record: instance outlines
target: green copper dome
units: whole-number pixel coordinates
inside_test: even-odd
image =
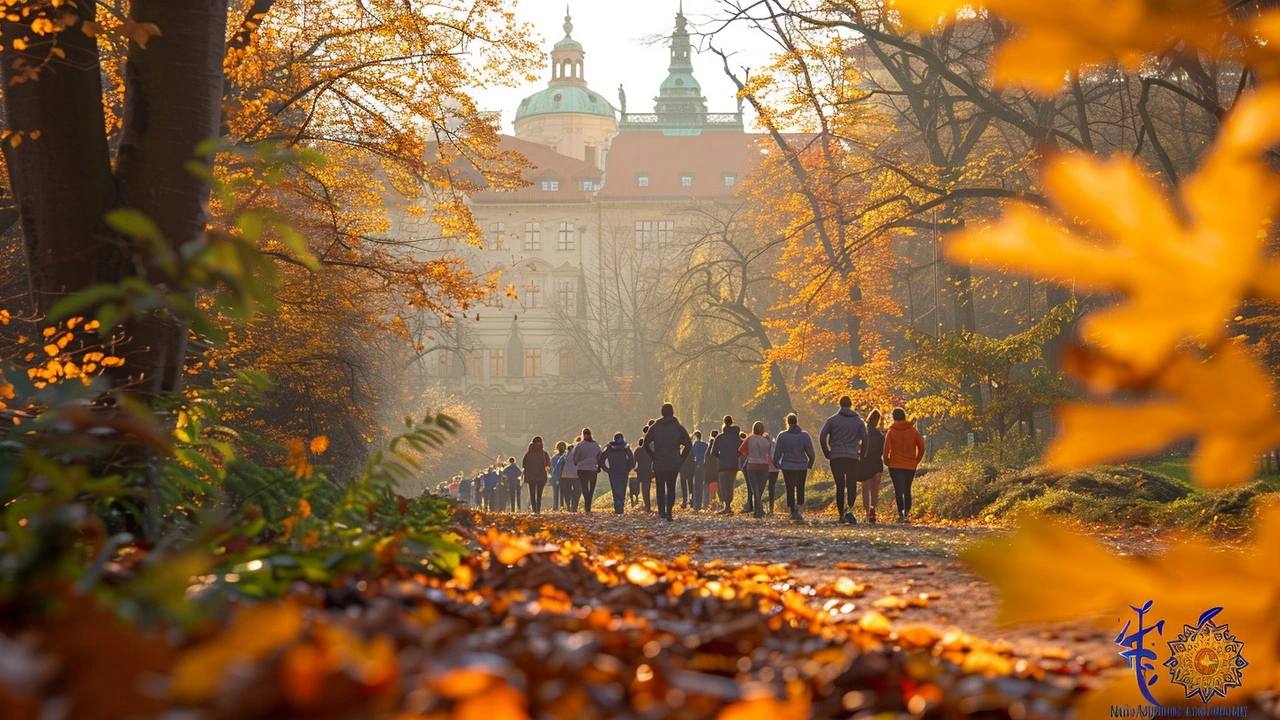
[[[516,119],[537,115],[562,113],[571,114],[587,114],[615,118],[615,114],[611,105],[599,94],[587,88],[573,85],[561,85],[546,88],[524,99],[516,112]]]

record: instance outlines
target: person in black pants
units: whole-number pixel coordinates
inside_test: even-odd
[[[577,468],[580,488],[584,502],[584,512],[591,514],[597,476],[599,471],[598,460],[601,450],[598,444],[593,440],[590,428],[584,428],[582,432],[582,441],[576,444],[570,458]]]
[[[635,466],[635,460],[634,455],[621,432],[617,432],[612,440],[598,456],[597,465],[607,473],[610,484],[615,514],[622,515],[624,511],[629,474]]]
[[[849,396],[844,396],[839,399],[840,410],[827,419],[820,432],[819,444],[823,454],[829,461],[835,483],[838,518],[839,523],[856,524],[853,509],[857,496],[856,476],[861,459],[865,454],[867,445],[867,431],[864,421],[851,407],[853,402]],[[846,507],[846,495],[849,501]]]
[[[674,406],[670,403],[664,403],[661,408],[661,417],[651,425],[642,443],[652,456],[653,469],[657,486],[657,497],[659,516],[668,521],[673,521],[672,511],[674,506],[677,476],[681,467],[691,451],[692,442],[687,431],[674,417]]]
[[[781,469],[786,489],[788,507],[792,522],[803,522],[801,514],[805,499],[804,494],[807,472],[812,466],[815,456],[811,436],[799,428],[798,417],[795,413],[791,413],[786,417],[787,429],[778,435],[774,443],[774,450],[771,458],[774,464]]]

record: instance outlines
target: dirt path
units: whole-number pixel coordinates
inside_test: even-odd
[[[1121,661],[1114,643],[1114,630],[1085,625],[1009,628],[996,626],[997,599],[992,586],[969,571],[956,557],[965,544],[1004,533],[1004,529],[984,526],[868,525],[847,526],[835,524],[835,515],[817,516],[805,525],[794,525],[779,516],[758,521],[752,518],[705,516],[677,512],[675,523],[665,523],[650,514],[630,514],[620,517],[598,511],[590,515],[550,514],[542,524],[550,534],[610,539],[634,551],[665,560],[686,554],[703,563],[719,560],[731,564],[786,564],[798,582],[816,587],[844,578],[871,585],[863,595],[845,600],[813,599],[814,604],[831,606],[856,618],[889,595],[904,599],[928,596],[923,606],[902,609],[878,608],[898,625],[928,625],[940,631],[955,628],[993,642],[1008,642],[1019,656],[1038,660],[1047,670],[1084,667],[1094,670],[1113,668]],[[1137,534],[1098,538],[1121,552],[1150,552],[1159,548],[1159,538]]]

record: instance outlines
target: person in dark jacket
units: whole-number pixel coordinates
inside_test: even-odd
[[[531,510],[535,514],[540,514],[542,506],[542,494],[546,484],[551,463],[550,455],[544,450],[542,437],[538,436],[533,438],[522,460],[523,475],[524,481],[528,486]]]
[[[632,451],[621,432],[617,432],[612,440],[600,453],[597,461],[598,467],[606,472],[609,480],[614,507],[615,514],[623,515],[626,497],[628,476],[635,467],[636,461]]]
[[[727,515],[732,513],[732,502],[741,455],[738,453],[741,431],[729,414],[723,417],[723,425],[710,452],[717,462],[718,474],[718,496],[723,506],[719,514]]]
[[[692,449],[692,441],[686,429],[674,418],[674,406],[670,403],[664,403],[661,408],[661,416],[650,428],[644,439],[643,445],[651,453],[653,460],[653,470],[657,487],[657,498],[659,517],[672,522],[677,477],[681,468]]]
[[[638,497],[642,498],[645,512],[651,512],[653,471],[652,454],[644,445],[644,438],[648,431],[650,426],[646,425],[641,432],[641,437],[634,452],[636,464],[637,488]]]
[[[512,512],[517,512],[521,509],[520,505],[520,480],[521,470],[516,464],[516,460],[513,456],[508,458],[508,465],[503,469],[502,473],[505,486],[507,490],[510,504],[508,509]]]
[[[793,412],[786,417],[787,429],[778,435],[774,446],[773,461],[781,470],[786,488],[788,508],[793,522],[803,522],[802,515],[805,485],[808,470],[812,468],[815,457],[814,449],[810,435],[798,426],[798,416]]]
[[[582,436],[577,436],[572,444],[567,447],[567,455],[561,469],[561,494],[570,513],[578,513],[581,496],[581,487],[575,461],[571,458],[578,443],[582,442]]]
[[[856,496],[856,472],[861,459],[865,455],[867,434],[865,423],[859,415],[852,410],[852,400],[848,395],[839,399],[840,410],[827,419],[820,432],[819,443],[824,456],[829,460],[835,485],[838,519],[839,523],[856,524],[853,509]],[[846,493],[849,502],[846,507]]]
[[[880,483],[884,467],[883,458],[885,436],[881,428],[881,415],[879,410],[872,410],[866,421],[868,431],[867,450],[859,465],[857,477],[862,487],[862,496],[867,522],[874,525],[877,521],[877,507]]]

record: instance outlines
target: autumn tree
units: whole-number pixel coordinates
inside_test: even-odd
[[[264,0],[195,4],[126,2],[78,4],[32,0],[13,7],[3,26],[6,157],[25,242],[26,265],[38,309],[46,312],[61,296],[142,274],[162,287],[168,278],[148,262],[154,257],[144,242],[103,223],[111,208],[133,208],[152,220],[170,252],[189,251],[205,242],[211,178],[237,189],[230,199],[239,213],[286,216],[311,230],[310,254],[334,277],[315,284],[310,267],[286,270],[285,285],[339,295],[349,281],[366,293],[378,288],[407,305],[442,312],[465,305],[483,290],[450,256],[424,256],[376,242],[382,216],[378,189],[388,183],[427,184],[433,192],[431,212],[451,236],[464,240],[479,235],[462,202],[471,185],[458,177],[457,161],[464,157],[496,184],[518,182],[517,161],[497,155],[495,129],[476,109],[470,93],[479,84],[520,78],[535,58],[521,26],[496,1],[480,0],[449,9],[417,3],[373,2],[355,5]],[[128,384],[147,394],[179,388],[189,329],[178,313],[151,312],[128,322]],[[275,170],[282,191],[268,194],[236,148],[261,144],[321,151],[332,159],[328,165],[290,166]],[[198,144],[222,137],[212,177],[190,171]],[[257,240],[265,252],[285,262],[297,262],[279,233],[265,232]],[[386,302],[361,308],[384,320]],[[225,197],[212,207],[214,220],[228,210]]]

